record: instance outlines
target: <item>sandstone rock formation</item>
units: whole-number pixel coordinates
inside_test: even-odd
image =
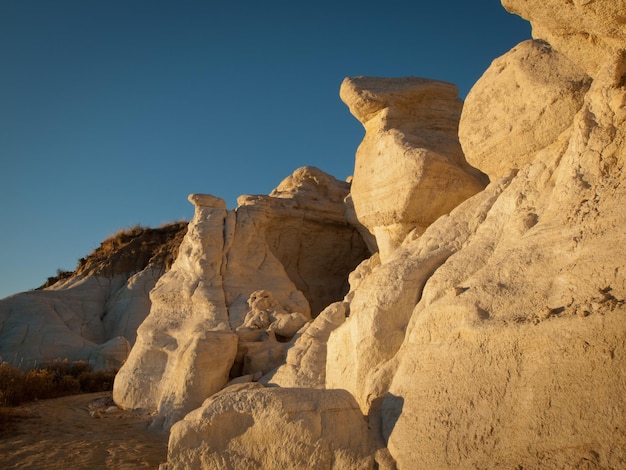
[[[466,99],[459,126],[459,138],[467,161],[487,174],[493,180],[506,175],[513,169],[519,169],[529,164],[537,152],[557,140],[560,134],[570,127],[574,116],[582,106],[583,98],[589,87],[591,79],[583,70],[543,41],[524,41],[502,57],[495,60],[471,90]]]
[[[626,38],[626,21],[624,2],[619,0],[572,0],[564,2],[533,0],[502,0],[502,4],[507,10],[531,21],[533,38],[544,39],[556,49],[582,68],[594,79],[609,61],[614,60],[615,55],[623,51]]]
[[[326,391],[307,389],[265,389],[259,384],[230,387],[210,398],[198,409],[190,413],[172,428],[169,443],[167,465],[162,466],[163,470],[211,468],[247,469],[254,468],[327,468],[351,470],[373,468],[373,456],[370,449],[367,423],[350,394],[342,390]]]
[[[114,397],[119,406],[157,413],[160,424],[171,431],[166,469],[187,468],[626,468],[626,320],[626,51],[624,1],[504,0],[506,7],[531,19],[537,40],[523,43],[495,62],[471,91],[459,130],[471,166],[466,163],[455,136],[461,106],[451,85],[419,79],[346,79],[340,94],[367,131],[358,151],[351,198],[348,186],[313,168],[300,168],[268,196],[241,196],[237,210],[227,211],[223,200],[202,194],[189,197],[197,210],[174,264],[151,291],[152,310],[139,329],[137,342],[115,382]],[[87,337],[100,335],[104,324],[78,323],[56,307],[60,318]],[[371,256],[350,220],[357,220],[375,235],[380,252]],[[25,333],[4,317],[2,327],[16,338]],[[122,345],[115,340],[104,349],[114,351]]]
[[[163,276],[151,293],[152,306],[150,314],[138,330],[138,340],[126,363],[117,376],[114,389],[114,399],[123,408],[147,410],[159,414],[159,424],[166,429],[223,387],[230,378],[268,372],[284,360],[289,340],[303,324],[311,320],[310,298],[314,316],[328,303],[341,299],[348,289],[347,274],[369,253],[356,228],[346,222],[344,201],[350,187],[313,167],[305,167],[297,170],[274,190],[270,196],[241,196],[236,211],[227,211],[223,200],[209,195],[191,195],[190,200],[197,209],[172,269]]]
[[[624,211],[620,209],[626,197],[624,166],[626,135],[625,87],[614,77],[626,74],[626,60],[605,63],[607,74],[596,76],[580,112],[573,119],[567,145],[552,146],[538,153],[531,164],[504,182],[503,190],[466,246],[430,278],[408,326],[405,342],[390,367],[396,372],[382,404],[382,421],[390,452],[400,467],[417,466],[581,467],[620,468],[626,463],[624,424],[626,405],[619,392],[626,378],[623,362],[626,357],[626,293],[624,232],[616,229],[624,224]],[[416,373],[420,380],[407,380]]]
[[[320,432],[334,442],[352,436],[359,439],[341,448],[360,449],[351,464],[389,468],[621,468],[626,466],[626,401],[622,398],[626,375],[626,248],[626,211],[626,52],[623,1],[571,2],[506,0],[504,5],[531,18],[536,37],[555,43],[527,42],[497,61],[471,92],[461,131],[470,159],[494,179],[486,188],[436,217],[420,219],[407,209],[423,184],[427,195],[433,190],[427,179],[393,188],[401,194],[379,191],[380,215],[366,190],[381,174],[361,162],[363,155],[394,156],[398,153],[383,152],[391,130],[374,134],[370,126],[357,156],[352,195],[356,217],[375,235],[382,252],[363,263],[351,278],[351,291],[296,335],[285,364],[261,381],[289,388],[260,389],[260,385],[247,385],[211,399],[173,428],[168,459],[174,469],[187,465],[199,468],[227,468],[248,463],[262,465],[269,457],[303,466],[298,447],[309,448],[290,433],[295,420],[300,419],[308,441],[309,415],[290,407],[293,402],[350,394],[368,421],[368,440],[353,426],[347,434],[323,417],[318,418]],[[384,83],[374,78],[366,88],[346,81],[341,91],[357,118],[387,124],[397,116],[398,130],[417,100],[404,111],[394,110],[399,88],[390,81],[388,93],[371,85]],[[518,85],[521,93],[507,105],[495,99]],[[264,414],[250,397],[260,392],[255,401],[269,404]],[[267,429],[279,439],[272,441],[256,430]],[[444,137],[441,155],[455,146]],[[407,80],[409,91],[417,81]],[[488,134],[502,126],[505,132]],[[317,401],[318,410],[328,409]]]
[[[212,196],[195,194],[188,197],[196,208],[195,213],[171,270],[162,277],[150,294],[152,302],[151,313],[139,328],[137,341],[127,361],[115,379],[114,398],[117,404],[125,408],[151,410],[160,414],[164,426],[168,427],[203,402],[206,397],[220,390],[227,383],[229,372],[237,351],[237,336],[231,331],[223,288],[221,271],[224,245],[224,224],[227,212],[224,200]]]
[[[17,294],[0,300],[0,359],[25,368],[57,359],[87,360],[96,368],[118,368],[126,358],[135,340],[137,328],[147,315],[150,309],[149,292],[175,257],[186,228],[186,223],[176,223],[156,229],[136,228],[122,231],[104,241],[92,254],[81,260],[75,272],[52,278],[41,289]]]
[[[409,237],[386,263],[371,265],[371,272],[363,277],[350,302],[350,317],[330,335],[327,347],[326,388],[345,388],[353,394],[365,414],[383,397],[387,390],[393,373],[385,366],[397,353],[404,340],[407,326],[426,282],[447,260],[464,246],[485,217],[489,207],[497,197],[501,189],[498,185],[482,192],[457,208],[448,216],[441,218],[418,237]]]
[[[410,230],[416,230],[420,233],[437,218],[447,213],[464,200],[483,189],[487,181],[482,174],[466,163],[458,141],[457,132],[462,105],[455,86],[447,83],[417,78],[392,79],[364,77],[345,78],[340,90],[340,97],[349,106],[351,113],[365,126],[366,134],[357,151],[351,195],[358,220],[375,236],[382,259],[399,246]]]
[[[251,292],[261,289],[270,290],[277,298],[278,302],[290,311],[301,311],[302,300],[281,298],[282,286],[268,283],[269,279],[289,279],[304,296],[310,306],[312,317],[316,316],[329,304],[342,298],[349,289],[347,279],[348,273],[370,254],[357,230],[348,223],[344,199],[349,195],[350,185],[335,178],[314,167],[304,167],[296,170],[288,177],[268,196],[241,196],[238,200],[238,207],[228,215],[227,230],[234,231],[230,237],[226,263],[231,267],[226,270],[224,279],[232,326],[236,328],[241,322],[248,308],[247,301]]]

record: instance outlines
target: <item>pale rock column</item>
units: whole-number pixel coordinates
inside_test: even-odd
[[[375,236],[382,262],[386,261],[394,250],[398,248],[409,232],[414,229],[421,233],[440,216],[448,213],[460,203],[483,189],[487,182],[487,177],[466,162],[457,137],[458,124],[462,106],[456,87],[448,83],[412,77],[396,79],[367,77],[345,78],[341,86],[340,97],[348,106],[351,112],[364,126],[366,133],[357,151],[351,195],[358,220]]]
[[[226,215],[226,206],[224,200],[208,195],[191,194],[188,199],[195,205],[195,214],[179,250],[179,255],[169,272],[161,278],[151,293],[152,308],[145,322],[140,326],[136,343],[127,361],[116,377],[113,395],[117,404],[126,409],[141,409],[159,414],[162,418],[161,422],[166,429],[226,384],[237,350],[237,337],[230,329],[221,276],[224,244],[224,226]]]

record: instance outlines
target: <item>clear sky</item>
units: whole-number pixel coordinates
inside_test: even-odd
[[[364,132],[337,95],[343,77],[362,75],[389,77],[417,76],[454,82],[463,98],[493,60],[530,36],[530,24],[506,12],[497,0],[424,2],[413,0],[366,1],[320,0],[312,2],[283,1],[139,0],[0,0],[0,277],[0,298],[39,286],[58,269],[70,270],[105,238],[122,228],[138,224],[152,226],[192,216],[193,208],[187,200],[188,193],[208,193],[224,198],[232,209],[239,194],[266,194],[300,165],[314,165],[342,180],[352,173],[355,152]]]

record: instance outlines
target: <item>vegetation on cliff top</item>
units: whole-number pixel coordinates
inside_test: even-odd
[[[187,230],[187,221],[176,221],[157,228],[144,227],[137,225],[121,230],[106,239],[90,254],[84,258],[80,258],[76,269],[72,271],[57,270],[56,276],[49,277],[45,283],[37,289],[45,289],[63,280],[79,275],[97,275],[111,277],[120,274],[138,272],[144,269],[150,264],[167,272],[176,258],[180,244]]]

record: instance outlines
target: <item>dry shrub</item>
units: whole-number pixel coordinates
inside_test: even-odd
[[[25,373],[23,379],[23,394],[22,401],[30,401],[41,398],[54,396],[55,392],[54,374],[52,372],[45,369],[34,369]]]
[[[80,383],[80,388],[83,393],[93,393],[103,391],[108,391],[112,389],[113,383],[115,376],[115,371],[97,371],[95,372],[85,372],[78,376],[78,380]]]
[[[0,406],[16,406],[23,400],[25,383],[24,380],[24,373],[18,369],[3,361],[0,365]]]
[[[4,362],[0,364],[0,406],[16,406],[23,402],[41,399],[53,398],[81,393],[88,393],[112,390],[114,377],[117,371],[113,370],[94,372],[90,364],[84,361],[71,362],[66,361],[54,361],[46,364],[39,368],[24,372]]]

